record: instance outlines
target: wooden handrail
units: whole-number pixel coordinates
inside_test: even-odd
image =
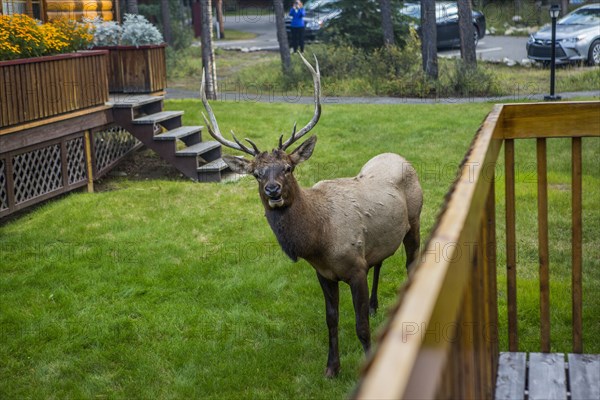
[[[496,138],[511,139],[536,138],[571,137],[600,136],[600,101],[582,101],[578,102],[530,103],[504,105],[501,118],[501,128],[496,131]]]

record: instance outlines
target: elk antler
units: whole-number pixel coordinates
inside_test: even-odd
[[[203,104],[208,114],[209,121],[204,113],[202,114],[209,133],[212,137],[223,145],[230,148],[244,152],[254,157],[260,153],[260,151],[254,142],[247,138],[245,140],[250,143],[253,149],[250,149],[238,140],[233,131],[230,131],[235,142],[225,139],[220,132],[216,118],[207,100],[204,88],[205,86],[205,72],[203,68],[202,72],[201,95]]]
[[[296,122],[294,125],[291,137],[284,143],[282,143],[283,135],[279,138],[279,147],[281,150],[285,150],[291,145],[311,130],[316,125],[319,120],[321,112],[320,95],[321,87],[319,65],[316,56],[314,56],[316,64],[314,69],[312,66],[304,57],[301,52],[299,54],[302,60],[312,74],[314,86],[314,96],[315,108],[313,117],[306,126],[296,133]]]

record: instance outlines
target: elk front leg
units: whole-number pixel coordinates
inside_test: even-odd
[[[329,348],[327,365],[325,373],[325,376],[329,378],[334,377],[339,373],[340,367],[338,340],[339,303],[339,286],[338,282],[329,280],[325,278],[317,272],[317,275],[324,295],[326,307],[326,319],[329,335]]]
[[[370,348],[370,337],[369,314],[369,300],[368,285],[366,273],[362,272],[357,274],[349,281],[351,290],[355,312],[356,324],[356,332],[366,354]]]

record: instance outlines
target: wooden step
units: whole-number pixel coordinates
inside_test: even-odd
[[[501,352],[499,356],[499,363],[496,383],[495,396],[495,400],[516,400],[525,398],[526,376],[527,367],[526,366],[526,358],[527,354],[522,352]]]
[[[600,399],[600,354],[568,354],[569,375],[571,394],[571,399],[575,400]]]
[[[215,172],[222,171],[228,168],[228,166],[222,158],[220,158],[205,164],[198,168],[198,172],[200,173],[209,172]]]
[[[109,99],[109,103],[115,108],[134,108],[164,100],[164,96],[137,95],[125,94],[112,94]]]
[[[166,132],[158,135],[154,135],[154,140],[170,141],[180,139],[191,135],[197,133],[201,132],[204,126],[183,126]]]
[[[216,141],[206,141],[188,147],[184,149],[177,151],[176,154],[178,156],[197,156],[202,154],[220,147],[222,145]]]
[[[134,119],[131,123],[141,125],[144,124],[155,124],[169,120],[181,116],[185,113],[182,111],[163,111],[161,112],[144,116]]]
[[[528,376],[529,394],[528,398],[531,400],[567,400],[567,392],[565,368],[564,354],[554,353],[529,353],[529,371]]]

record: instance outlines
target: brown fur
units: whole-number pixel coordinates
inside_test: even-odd
[[[382,262],[394,253],[404,241],[407,258],[407,269],[417,255],[419,246],[419,221],[422,204],[422,191],[414,168],[402,157],[389,153],[379,155],[368,161],[356,177],[322,181],[310,188],[302,189],[293,176],[293,169],[312,155],[316,140],[314,135],[290,154],[278,149],[256,155],[253,161],[237,157],[225,157],[225,161],[235,172],[253,174],[259,183],[259,194],[265,209],[265,215],[283,250],[294,262],[303,257],[316,269],[325,297],[330,347],[326,375],[335,376],[339,370],[339,358],[337,341],[338,301],[338,281],[344,281],[351,286],[356,316],[356,331],[366,352],[370,348],[370,339],[368,313],[377,311],[377,280]],[[367,279],[368,270],[374,266],[376,273],[370,303],[368,294]],[[267,195],[278,188],[275,195]]]

